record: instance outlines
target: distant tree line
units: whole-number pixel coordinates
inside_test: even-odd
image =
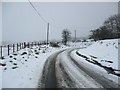
[[[120,24],[119,15],[114,15],[105,20],[103,26],[102,26],[95,30],[91,30],[91,32],[90,30],[91,34],[89,38],[91,39],[98,40],[111,39],[120,38]]]

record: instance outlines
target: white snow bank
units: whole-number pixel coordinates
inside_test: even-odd
[[[89,41],[85,42],[69,42],[68,46],[72,48],[85,48],[93,44],[93,42],[92,41]]]
[[[96,60],[104,66],[111,67],[114,69],[117,69],[118,71],[118,64],[119,66],[118,61],[118,39],[113,39],[109,40],[103,40],[95,42],[94,44],[84,49],[80,49],[78,52],[83,55],[88,56],[86,57],[93,58],[95,60]]]
[[[81,66],[82,64],[82,67],[89,68],[87,69],[94,72],[92,73],[97,73],[102,76],[104,76],[104,77],[109,79],[117,83],[119,83],[118,78],[119,80],[119,77],[111,74],[108,74],[106,70],[101,67],[100,67],[97,65],[91,63],[85,60],[85,58],[78,56],[76,53],[77,50],[75,50],[71,52],[70,55],[73,59],[77,61]]]

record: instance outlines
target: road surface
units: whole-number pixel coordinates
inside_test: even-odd
[[[90,67],[86,64],[88,63],[79,62],[79,63],[71,57],[70,53],[76,49],[67,49],[55,53],[50,56],[47,60],[44,67],[42,78],[40,81],[39,86],[39,88],[105,88],[103,89],[110,88],[118,88],[118,84],[106,77],[101,73],[95,71],[91,69],[93,67]]]

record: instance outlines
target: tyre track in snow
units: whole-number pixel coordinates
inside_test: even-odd
[[[104,89],[112,88],[117,89],[118,88],[118,84],[109,79],[98,73],[94,71],[90,71],[92,70],[88,68],[90,67],[87,68],[83,66],[85,65],[82,65],[74,60],[70,55],[70,53],[74,50],[76,49],[72,49],[70,50],[65,50],[67,51],[61,52],[63,53],[64,53],[63,56],[64,54],[65,56],[65,52],[66,52],[66,54],[66,56],[68,56],[69,61],[73,63],[71,64],[75,64],[73,65],[79,68],[79,70],[77,71],[81,72],[82,71],[88,75],[86,78],[89,76],[90,78],[88,78],[88,82],[90,79],[91,77],[92,78],[91,81],[93,79],[96,83],[97,86],[101,85]],[[65,65],[62,65],[63,68]],[[75,72],[73,75],[75,76]],[[69,72],[68,76],[70,74]],[[97,85],[98,82],[99,85]],[[67,68],[66,70],[68,70]],[[72,82],[74,82],[73,80]],[[79,80],[79,77],[78,78]]]
[[[73,63],[75,67],[76,69],[76,67],[80,69],[78,70],[77,68],[78,72],[79,70],[84,72],[85,73],[90,77],[95,80],[95,81],[101,85],[105,88],[117,88],[118,86],[117,84],[111,81],[103,76],[102,76],[97,73],[92,71],[88,68],[84,67],[84,65],[80,65],[80,63],[76,62],[70,55],[70,53],[74,50],[76,49],[70,49],[66,50],[63,50],[56,53],[55,53],[48,58],[45,64],[43,72],[42,79],[41,79],[39,84],[39,88],[58,88],[58,83],[62,83],[60,82],[58,82],[59,76],[59,74],[56,79],[56,72],[57,68],[56,70],[57,65],[59,65],[59,70],[61,70],[61,73],[63,77],[63,81],[64,81],[68,84],[66,85],[70,85],[72,81],[72,86],[76,86],[74,85],[73,84],[74,80],[71,79],[69,73],[65,70],[65,66],[63,65],[61,61],[63,61],[59,59],[59,64],[56,64],[57,58],[59,56],[61,55],[59,54],[65,53],[66,53],[66,54],[69,59],[69,61]],[[79,79],[80,78],[82,77],[78,77],[78,81]],[[75,73],[73,76],[74,78]],[[88,77],[87,79],[89,80]],[[71,88],[70,86],[69,88]]]
[[[85,73],[84,72],[84,71],[78,69],[78,68],[70,58],[68,54],[70,51],[75,50],[73,49],[69,49],[63,52],[58,55],[59,57],[58,58],[60,62],[60,65],[61,63],[63,68],[64,66],[64,72],[66,72],[69,76],[72,81],[66,83],[68,83],[68,85],[72,84],[70,83],[73,82],[71,83],[75,83],[73,84],[75,85],[67,86],[67,88],[72,88],[70,87],[75,88],[77,89],[78,87],[78,89],[79,90],[80,87],[81,88],[102,88],[102,86],[94,80],[88,75]],[[66,81],[68,80],[63,80]]]
[[[69,56],[71,61],[75,63],[74,64],[78,67],[80,68],[78,69],[80,69],[85,72],[85,73],[91,77],[105,88],[118,88],[118,84],[116,84],[116,83],[112,81],[107,78],[106,78],[103,76],[99,74],[94,71],[91,71],[88,66],[88,68],[87,68],[82,65],[75,60],[70,56],[70,53],[74,50],[72,50],[68,53],[68,57]],[[120,87],[120,86],[119,85],[119,87]]]
[[[56,76],[55,65],[57,55],[60,55],[58,54],[64,51],[63,49],[62,51],[60,51],[56,53],[55,53],[48,57],[47,61],[45,63],[42,75],[42,79],[40,81],[38,85],[38,88],[57,88]]]

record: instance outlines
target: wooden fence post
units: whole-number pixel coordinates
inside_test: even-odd
[[[37,41],[36,43],[36,47],[38,45]]]
[[[21,48],[21,42],[20,44],[20,50]]]
[[[18,50],[18,42],[17,44],[17,52]]]
[[[26,48],[26,43],[24,41],[24,48]]]
[[[38,45],[39,47],[39,43],[38,41]]]
[[[28,43],[28,49],[29,47],[29,41]]]
[[[33,48],[33,41],[31,45]]]
[[[32,47],[30,42],[30,49]]]
[[[8,47],[8,57],[10,54],[9,49],[10,51],[9,44]]]
[[[22,50],[24,47],[22,42],[22,44]]]
[[[0,58],[2,59],[2,46],[0,46],[1,48],[1,54]]]
[[[32,46],[32,41],[30,44],[31,48]]]
[[[15,45],[13,43],[13,54],[15,51]]]

